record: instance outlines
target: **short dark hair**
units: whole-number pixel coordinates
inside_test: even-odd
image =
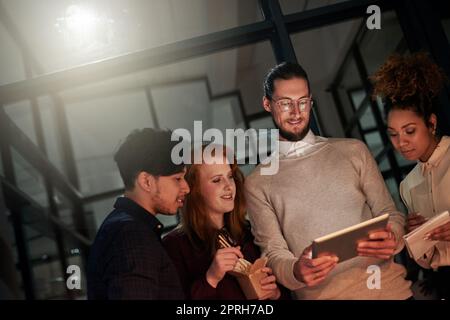
[[[272,99],[273,94],[274,90],[274,84],[275,80],[279,79],[288,80],[294,78],[300,78],[306,80],[308,85],[308,90],[310,90],[309,80],[306,72],[299,64],[290,62],[282,62],[270,70],[266,76],[264,82],[264,96],[269,99]]]
[[[138,129],[133,131],[128,135],[115,154],[114,159],[119,169],[121,177],[127,190],[132,190],[134,187],[135,180],[140,172],[146,172],[157,177],[162,176],[169,176],[181,172],[185,166],[184,164],[174,164],[171,158],[171,154],[173,147],[179,142],[175,141],[171,141],[171,131],[167,130],[160,130],[148,128]]]

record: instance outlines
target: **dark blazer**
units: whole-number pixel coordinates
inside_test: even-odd
[[[167,300],[184,298],[176,270],[161,244],[161,235],[162,225],[153,215],[128,198],[120,197],[115,202],[114,209],[107,217],[101,226],[90,251],[87,276],[88,284],[88,299],[162,299]]]

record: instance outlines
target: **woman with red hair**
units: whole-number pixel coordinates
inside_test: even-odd
[[[215,299],[240,300],[246,298],[236,278],[229,274],[238,264],[242,264],[242,258],[252,263],[261,256],[259,249],[254,243],[249,224],[245,217],[245,201],[243,193],[244,176],[238,167],[235,159],[227,161],[225,146],[219,146],[212,150],[222,150],[220,155],[205,156],[205,147],[202,148],[202,163],[190,165],[185,177],[191,189],[191,193],[187,196],[182,214],[182,223],[162,240],[167,252],[172,259],[177,269],[187,299]],[[260,281],[263,291],[267,292],[261,299],[278,299],[281,295],[271,268],[266,267],[261,270],[268,275]]]

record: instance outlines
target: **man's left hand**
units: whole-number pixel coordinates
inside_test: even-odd
[[[397,247],[397,242],[395,238],[395,234],[391,230],[389,224],[385,230],[381,230],[370,232],[368,240],[362,241],[358,244],[357,249],[358,255],[361,256],[372,257],[387,260],[391,258],[394,254],[395,250]]]

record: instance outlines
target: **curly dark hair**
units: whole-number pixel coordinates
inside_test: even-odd
[[[375,100],[377,95],[382,97],[387,111],[395,109],[406,110],[411,110],[424,119],[425,123],[428,125],[429,119],[433,111],[433,100],[438,94],[442,88],[446,80],[446,76],[442,69],[430,59],[427,53],[421,52],[410,55],[403,55],[395,54],[390,56],[374,75],[370,77],[374,85],[373,96]]]

